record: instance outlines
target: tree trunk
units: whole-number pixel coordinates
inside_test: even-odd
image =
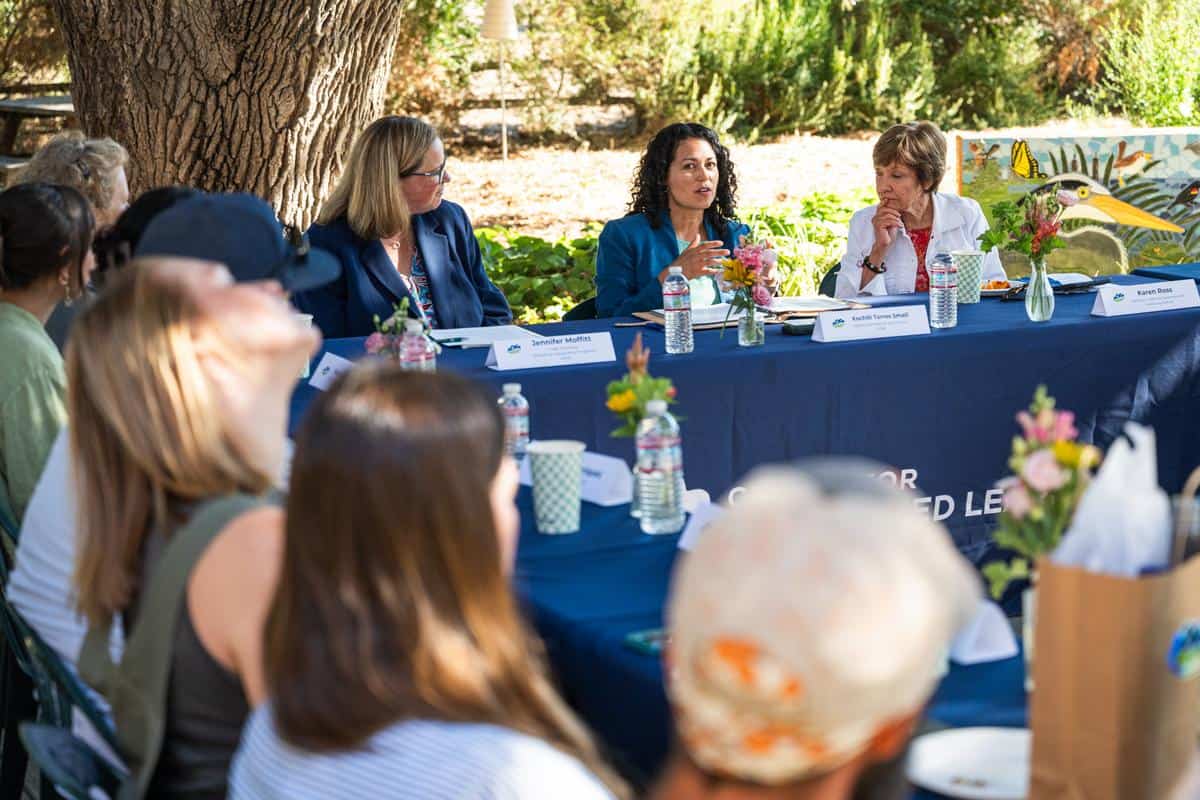
[[[381,112],[402,6],[397,0],[52,0],[67,42],[77,115],[89,136],[109,136],[126,146],[131,156],[130,179],[135,191],[167,184],[182,184],[212,191],[250,191],[268,200],[286,222],[306,226],[331,188],[354,136]]]

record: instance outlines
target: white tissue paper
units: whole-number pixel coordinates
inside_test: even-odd
[[[981,598],[977,611],[969,624],[953,640],[950,650],[950,659],[961,665],[971,665],[1015,657],[1019,652],[1011,625],[1001,609],[997,604],[989,600]]]
[[[1091,572],[1134,578],[1148,569],[1165,567],[1168,562],[1171,539],[1169,497],[1158,485],[1154,430],[1129,422],[1123,431],[1133,443],[1133,447],[1123,438],[1118,438],[1110,448],[1099,471],[1081,500],[1071,524],[1051,557],[1058,564],[1079,567]]]

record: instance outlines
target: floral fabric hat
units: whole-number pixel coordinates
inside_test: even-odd
[[[933,691],[953,634],[974,614],[981,593],[975,572],[954,548],[944,528],[916,510],[909,495],[896,491],[828,494],[800,469],[775,467],[755,472],[735,506],[709,526],[676,574],[669,609],[671,636],[668,686],[681,739],[693,760],[707,771],[771,786],[829,772],[858,755],[885,724],[916,712]]]

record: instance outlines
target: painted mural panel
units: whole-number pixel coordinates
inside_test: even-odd
[[[1011,200],[1032,191],[1070,191],[1078,200],[1063,216],[1068,247],[1048,258],[1051,270],[1109,274],[1148,265],[1200,262],[1200,129],[1175,128],[1049,138],[958,137],[959,193],[977,199],[990,219],[990,206],[1001,200]]]

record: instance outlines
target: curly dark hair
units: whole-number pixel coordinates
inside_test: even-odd
[[[660,130],[651,141],[641,159],[633,180],[632,192],[633,196],[627,208],[627,216],[642,213],[647,216],[653,229],[660,227],[662,214],[668,207],[668,193],[667,180],[669,168],[679,144],[688,139],[702,139],[711,146],[717,158],[719,176],[715,202],[704,211],[705,222],[722,235],[726,233],[729,222],[735,219],[737,182],[733,165],[728,151],[720,142],[716,133],[706,126],[696,123],[674,123]]]

